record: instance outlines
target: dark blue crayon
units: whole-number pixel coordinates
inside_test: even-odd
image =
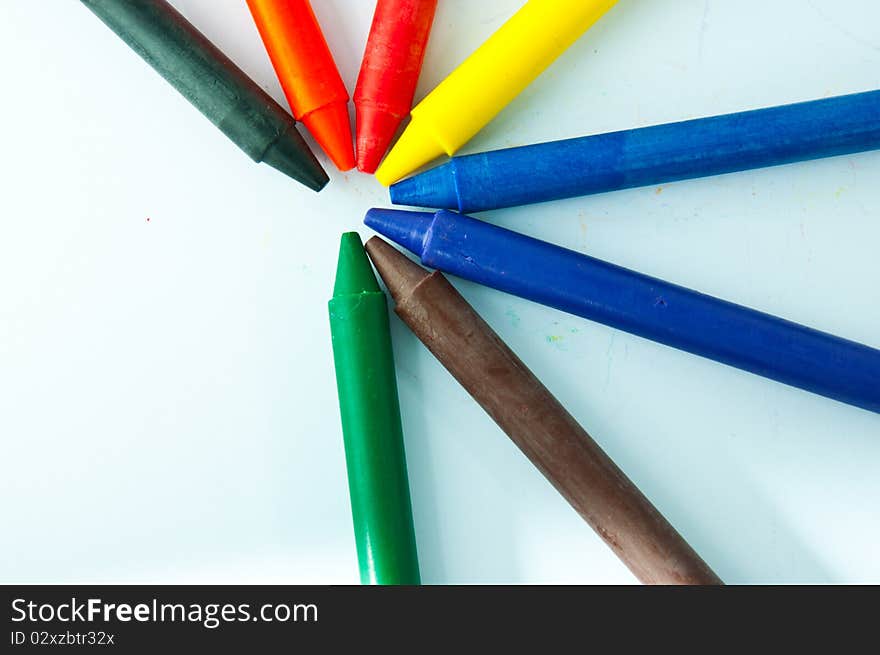
[[[444,210],[434,213],[381,209],[368,210],[365,224],[419,256],[424,265],[722,363],[880,414],[880,350],[811,329],[785,320],[703,294],[465,216]]]
[[[454,209],[467,213],[676,181],[859,152],[880,148],[880,91],[867,92],[764,109],[494,151],[452,158],[449,162],[391,186],[390,193],[393,204]]]

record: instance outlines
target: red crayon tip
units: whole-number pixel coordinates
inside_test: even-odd
[[[357,157],[359,171],[374,173],[389,147],[401,121],[410,112],[438,0],[377,0],[376,7],[354,95],[357,117]]]
[[[371,174],[375,172],[388,149],[403,118],[390,112],[371,105],[359,104],[356,111],[357,129],[357,166],[360,171]]]
[[[336,167],[341,171],[346,171],[354,168],[355,163],[352,145],[352,136],[347,105],[344,101],[323,106],[302,117],[301,120],[321,146]]]

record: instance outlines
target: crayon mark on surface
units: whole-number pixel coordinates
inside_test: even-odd
[[[857,34],[852,31],[835,19],[825,11],[816,5],[814,0],[807,0],[808,6],[826,22],[830,26],[842,34],[848,37],[852,42],[876,51],[880,51],[880,44],[876,43]]]
[[[704,45],[706,32],[708,31],[709,25],[710,0],[705,0],[703,13],[701,23],[698,44],[698,56],[701,61],[703,59]]]
[[[564,337],[561,335],[547,335],[545,338],[547,343],[561,351],[566,351],[567,348],[564,342]]]
[[[585,217],[584,211],[579,211],[578,216],[578,221],[580,229],[580,236],[583,243],[583,247],[586,248],[587,244],[587,232],[588,226]]]
[[[607,390],[610,383],[610,375],[613,358],[613,349],[616,337],[616,333],[612,331],[608,347],[606,350],[606,375],[603,389]]]

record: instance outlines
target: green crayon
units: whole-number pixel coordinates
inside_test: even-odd
[[[362,584],[417,585],[420,580],[389,324],[386,296],[380,289],[358,234],[350,231],[342,235],[333,297],[329,302],[329,313],[350,494],[361,580]]]
[[[317,192],[330,180],[295,127],[295,120],[276,102],[165,0],[80,0],[100,19],[229,138],[256,162],[265,162]]]

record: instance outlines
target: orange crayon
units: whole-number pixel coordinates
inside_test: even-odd
[[[328,156],[341,171],[351,170],[355,165],[348,109],[349,97],[313,10],[308,0],[246,0],[295,118],[306,126]]]

